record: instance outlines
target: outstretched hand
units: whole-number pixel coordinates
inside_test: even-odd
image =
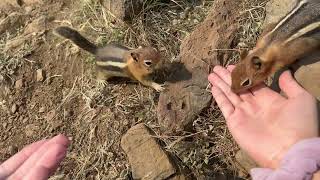
[[[19,179],[28,180],[45,180],[49,178],[49,176],[53,174],[58,167],[60,163],[66,155],[68,144],[69,146],[69,141],[66,137],[62,135],[57,136],[47,140],[42,140],[29,145],[24,148],[18,153],[0,165],[0,180],[6,179],[11,180]]]
[[[231,82],[231,72],[235,66],[230,66],[226,69],[220,66],[216,66],[213,73],[209,75],[209,80],[212,85],[212,93],[226,120],[228,128],[240,147],[248,153],[260,166],[268,168],[278,168],[281,160],[290,147],[299,141],[308,138],[318,137],[318,119],[315,98],[302,88],[293,78],[289,71],[284,72],[280,78],[280,87],[287,97],[281,95],[265,86],[261,85],[238,95],[232,92],[230,88]]]

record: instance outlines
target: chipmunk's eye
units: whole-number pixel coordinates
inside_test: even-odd
[[[255,69],[260,70],[262,65],[261,60],[259,57],[253,57],[252,59],[252,63]]]
[[[248,78],[244,80],[241,84],[242,87],[247,87],[251,85],[252,83],[250,79]]]
[[[152,65],[152,61],[150,60],[145,60],[144,62],[147,67],[148,65],[148,67]]]

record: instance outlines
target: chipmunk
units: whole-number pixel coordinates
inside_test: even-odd
[[[84,37],[77,31],[68,27],[62,26],[55,29],[54,33],[72,41],[76,45],[92,54],[96,56],[96,77],[100,85],[104,85],[107,80],[112,77],[125,77],[129,78],[133,80],[137,80],[144,85],[154,88],[157,91],[164,91],[164,86],[153,81],[149,75],[154,71],[155,67],[160,61],[161,57],[159,52],[155,48],[149,47],[140,47],[136,49],[129,48],[118,44],[109,44],[103,47],[98,47],[92,43]]]
[[[232,83],[231,88],[233,92],[238,93],[251,88],[262,82],[282,68],[289,65],[315,51],[316,50],[320,50],[320,0],[300,0],[290,12],[277,23],[269,25],[263,32],[258,40],[254,49],[249,52],[245,51],[245,50],[240,53],[240,61],[236,66],[236,67],[231,74],[232,78]]]

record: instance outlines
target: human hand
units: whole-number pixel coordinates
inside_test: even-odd
[[[315,98],[302,88],[298,84],[293,78],[290,72],[284,72],[279,79],[281,90],[285,93],[287,97],[283,96],[263,85],[255,87],[239,95],[232,92],[230,88],[231,82],[231,72],[235,66],[230,66],[226,69],[220,66],[216,66],[213,73],[209,75],[209,80],[212,85],[212,94],[221,110],[226,120],[227,125],[231,133],[241,148],[245,151],[261,166],[267,168],[275,168],[279,167],[280,162],[290,147],[301,140],[318,136],[318,118]]]
[[[9,180],[14,180],[18,179],[25,180],[44,180],[48,179],[50,175],[52,175],[58,167],[60,163],[64,158],[66,156],[67,148],[69,145],[69,139],[62,135],[58,135],[50,139],[44,140],[39,141],[31,144],[22,149],[22,150],[0,165],[0,180],[6,179]]]

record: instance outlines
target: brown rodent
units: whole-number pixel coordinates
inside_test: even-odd
[[[297,2],[296,6],[284,17],[277,23],[268,26],[261,35],[254,49],[249,52],[243,51],[240,56],[241,61],[237,65],[232,74],[232,83],[231,88],[233,92],[238,93],[251,88],[261,83],[277,71],[284,67],[289,65],[315,51],[316,50],[320,50],[320,0],[302,0]]]
[[[161,57],[159,52],[155,48],[149,47],[140,47],[136,49],[132,49],[118,44],[109,44],[103,47],[98,47],[85,38],[77,31],[69,27],[62,26],[55,29],[55,33],[65,38],[71,40],[74,44],[96,56],[96,76],[99,84],[104,84],[106,80],[112,77],[127,77],[133,80],[137,80],[144,85],[154,88],[156,91],[160,91],[164,90],[164,86],[155,82],[151,79],[149,75],[153,72],[157,64],[161,61]]]

